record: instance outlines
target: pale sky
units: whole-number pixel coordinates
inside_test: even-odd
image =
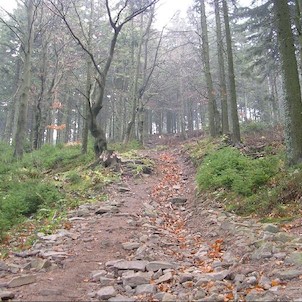
[[[156,17],[157,21],[156,24],[158,27],[162,27],[166,25],[171,19],[177,11],[180,11],[181,15],[181,17],[186,17],[186,12],[189,7],[193,2],[193,0],[160,0],[158,4],[157,5],[157,13]]]
[[[172,17],[178,10],[180,10],[183,17],[185,17],[186,11],[189,6],[192,2],[192,0],[160,0],[158,4],[157,5],[157,12],[158,26],[164,26]],[[0,6],[9,11],[13,11],[12,10],[16,5],[16,1],[14,0],[0,0]]]
[[[10,13],[13,9],[14,8],[16,7],[16,1],[14,0],[0,0],[0,7],[5,8],[3,9],[10,11]]]

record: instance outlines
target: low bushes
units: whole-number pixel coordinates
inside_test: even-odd
[[[262,185],[266,184],[269,179],[278,172],[278,162],[276,158],[272,156],[264,158],[253,159],[242,154],[238,149],[231,147],[224,147],[211,153],[205,157],[198,169],[197,180],[199,190],[224,188],[244,196],[250,196],[258,190]]]

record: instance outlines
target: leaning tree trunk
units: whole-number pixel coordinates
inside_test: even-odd
[[[31,81],[31,62],[33,42],[33,29],[34,13],[34,9],[33,0],[28,0],[27,5],[23,6],[27,8],[27,27],[26,27],[23,39],[24,61],[22,80],[21,93],[19,110],[15,140],[14,139],[15,146],[14,153],[14,157],[19,159],[22,158],[24,150],[24,142],[26,137],[27,121],[27,111],[30,91]]]
[[[285,133],[286,140],[287,156],[289,165],[293,165],[302,161],[302,113],[301,90],[299,80],[298,68],[296,59],[293,35],[291,29],[291,24],[289,7],[287,1],[274,0],[278,32],[279,46],[280,50],[283,75],[284,95]]]

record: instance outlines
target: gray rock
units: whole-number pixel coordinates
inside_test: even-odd
[[[269,278],[265,276],[262,275],[259,280],[258,284],[266,290],[269,290],[267,289],[271,288],[271,282]]]
[[[5,262],[1,261],[0,262],[0,271],[8,271],[8,266]]]
[[[145,244],[141,246],[136,250],[135,255],[137,260],[138,259],[144,259],[145,257],[146,251],[147,253],[148,248],[146,244]]]
[[[189,281],[192,281],[194,279],[194,275],[193,274],[185,273],[180,273],[179,276],[179,282],[182,283]]]
[[[137,301],[133,298],[125,296],[119,295],[115,296],[117,297],[113,297],[109,299],[108,300],[108,301],[113,302],[133,302]]]
[[[112,267],[119,262],[121,262],[126,261],[122,259],[118,259],[116,260],[111,260],[105,263],[105,266],[108,267]]]
[[[275,295],[273,293],[269,292],[260,292],[256,290],[251,290],[246,296],[245,298],[247,302],[263,301],[275,301],[277,300]]]
[[[95,271],[91,272],[90,277],[92,281],[99,281],[100,277],[104,277],[107,273],[107,271],[105,270],[97,270],[99,271]]]
[[[170,293],[164,293],[164,294],[161,300],[163,302],[168,302],[175,301],[177,300],[177,296],[174,295]]]
[[[182,205],[186,203],[187,202],[187,198],[183,197],[175,197],[168,200],[168,202],[170,202],[175,205]]]
[[[251,258],[251,259],[256,260],[264,259],[272,257],[273,255],[272,250],[273,252],[274,247],[273,243],[269,242],[265,242],[257,249],[252,253]]]
[[[17,277],[16,277],[12,279],[12,280],[8,282],[8,287],[12,288],[17,287],[18,287],[29,284],[34,283],[38,280],[37,279],[35,275],[25,275]]]
[[[234,278],[235,283],[237,283],[237,284],[244,281],[245,277],[245,275],[243,274],[236,274]]]
[[[285,243],[292,241],[294,238],[293,236],[285,232],[280,232],[276,234],[275,233],[273,240],[277,242],[279,241]]]
[[[39,291],[39,294],[43,296],[61,295],[62,295],[63,291],[64,290],[56,289],[41,289],[43,290]]]
[[[136,294],[152,294],[156,293],[156,286],[152,284],[141,284],[136,287]]]
[[[102,276],[100,276],[98,281],[99,281],[101,286],[109,286],[114,284],[115,283],[115,279],[109,278]]]
[[[163,292],[159,292],[155,294],[154,297],[155,300],[162,301],[163,297],[165,293]]]
[[[157,215],[157,213],[154,207],[151,205],[147,203],[143,203],[144,207],[144,215],[147,216],[152,217],[156,217]]]
[[[107,213],[114,213],[118,212],[118,208],[114,206],[105,206],[107,205],[103,206],[97,209],[95,212],[96,215],[101,215]]]
[[[22,267],[16,264],[9,264],[8,267],[8,271],[15,274],[15,273],[19,272],[22,268]]]
[[[290,254],[284,259],[285,263],[293,264],[302,266],[302,252],[294,252]]]
[[[127,274],[127,275],[122,277],[122,279],[124,287],[127,286],[135,287],[142,284],[148,284],[150,281],[151,276],[147,273],[139,272],[137,273],[133,273]]]
[[[52,251],[49,251],[45,252],[40,252],[41,257],[45,258],[62,259],[66,258],[69,255],[65,252],[60,252]]]
[[[74,215],[78,218],[90,216],[90,210],[86,208],[82,208],[77,210],[74,212]]]
[[[158,284],[169,281],[173,279],[173,276],[171,272],[168,272],[166,273],[156,280],[155,279],[155,284]]]
[[[164,270],[164,269],[168,269],[175,268],[175,265],[169,262],[163,261],[150,261],[146,266],[146,270],[149,271],[157,271],[161,269]]]
[[[118,191],[122,193],[129,192],[131,191],[130,188],[122,186],[120,186],[119,188],[118,186]]]
[[[97,293],[97,297],[101,300],[108,300],[108,299],[113,297],[116,296],[117,293],[114,287],[112,286],[108,286],[101,288]]]
[[[134,261],[130,261],[124,260],[125,261],[120,261],[114,264],[113,267],[120,270],[130,270],[141,271],[145,271],[146,267],[146,265],[149,263],[146,261],[142,261],[138,260]]]
[[[266,224],[263,228],[264,231],[271,233],[278,233],[279,231],[279,227],[273,224]]]
[[[126,292],[127,293],[133,295],[135,292],[134,288],[133,290],[131,286],[127,285],[125,285],[124,288]]]
[[[183,283],[182,282],[182,286],[187,289],[189,289],[193,288],[194,284],[193,281],[187,281]]]
[[[224,279],[225,279],[225,278],[229,273],[229,271],[228,270],[224,270],[219,272],[214,272],[206,274],[206,277],[210,280],[216,281],[220,281]]]
[[[56,234],[53,234],[49,235],[39,236],[39,238],[47,241],[55,241],[60,237],[61,237],[60,235]]]
[[[232,263],[232,264],[236,262],[237,261],[238,261],[236,257],[229,251],[228,251],[224,253],[222,257],[222,260],[226,263]]]
[[[82,221],[86,219],[82,217],[78,217],[74,216],[76,217],[72,217],[68,219],[68,220],[72,222],[73,221],[81,220]]]
[[[161,275],[162,277],[163,273],[162,269],[160,269],[155,273],[154,273],[152,277],[154,279],[158,279]]]
[[[6,291],[0,291],[0,297],[1,301],[8,300],[8,299],[12,299],[16,296],[15,295],[13,292],[5,290]]]
[[[195,284],[196,287],[204,286],[206,284],[210,281],[212,280],[204,275],[202,276],[197,278],[197,282]]]
[[[283,260],[287,255],[287,254],[283,252],[279,252],[272,255],[275,257],[275,258]]]
[[[145,243],[146,241],[147,243],[148,237],[147,235],[146,235],[142,235],[139,239],[140,241]]]
[[[275,271],[274,270],[273,275],[281,280],[288,280],[296,278],[302,275],[302,270],[297,270],[293,269],[291,270],[279,271]]]
[[[122,243],[123,248],[126,250],[132,250],[136,249],[140,247],[140,243],[136,242],[125,242],[127,243]]]
[[[257,284],[257,278],[254,276],[251,276],[247,277],[244,281],[244,283],[249,284],[247,285],[253,286]]]
[[[202,299],[206,297],[206,292],[202,289],[200,287],[194,295],[194,299],[197,300]]]
[[[33,259],[30,263],[31,268],[37,269],[38,270],[50,268],[49,267],[53,264],[48,260],[43,259],[39,258],[35,258],[37,259]]]

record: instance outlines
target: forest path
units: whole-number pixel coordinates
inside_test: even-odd
[[[122,183],[111,185],[109,201],[84,205],[70,214],[70,222],[55,234],[47,236],[40,235],[40,239],[31,250],[11,257],[0,263],[0,297],[5,300],[11,297],[19,301],[168,301],[302,301],[302,237],[272,224],[261,224],[254,219],[241,217],[225,212],[219,203],[204,196],[196,198],[194,169],[185,155],[177,146],[164,151],[147,150],[140,152],[142,156],[149,157],[156,161],[155,170],[152,174],[137,178],[124,177]]]

